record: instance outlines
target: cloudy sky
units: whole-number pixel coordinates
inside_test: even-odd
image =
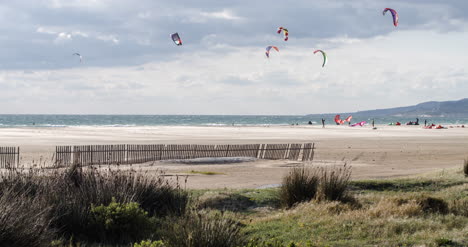
[[[454,100],[468,97],[468,2],[464,0],[397,0],[393,1],[373,0],[291,0],[287,1],[245,0],[201,0],[193,1],[177,0],[17,0],[0,2],[0,114],[30,113],[57,114],[299,114],[353,111],[409,105],[432,100]],[[390,15],[382,16],[382,10],[387,7],[395,8],[400,14],[400,25],[395,29]],[[315,49],[325,50],[329,57],[328,66],[321,68],[322,56],[312,54]],[[267,45],[278,45],[280,53],[273,53],[268,61],[263,51]],[[290,30],[289,41],[284,42],[276,30],[280,25]],[[176,46],[169,37],[172,32],[178,32],[184,42],[184,46]],[[83,63],[74,55],[76,51],[83,55]]]

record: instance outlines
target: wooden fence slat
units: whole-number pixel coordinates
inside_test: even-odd
[[[314,143],[306,143],[302,144],[226,144],[222,145],[172,144],[156,144],[141,145],[129,144],[62,146],[56,146],[55,155],[55,166],[68,166],[74,163],[78,163],[82,165],[109,164],[125,164],[151,162],[159,160],[180,159],[208,158],[213,157],[251,157],[261,159],[283,159],[308,161],[313,159],[314,151]],[[15,166],[19,164],[19,147],[0,147],[0,168]]]
[[[19,147],[0,147],[0,168],[3,168],[10,169],[18,167],[20,159],[19,160],[20,151]]]

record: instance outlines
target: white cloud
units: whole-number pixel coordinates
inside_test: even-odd
[[[447,94],[460,99],[467,90],[468,72],[463,66],[468,63],[468,58],[459,54],[458,48],[444,49],[431,49],[440,42],[451,43],[451,39],[468,39],[467,33],[451,37],[428,31],[409,32],[405,31],[378,38],[371,38],[345,44],[327,51],[330,61],[326,68],[321,68],[322,56],[316,56],[306,47],[289,47],[267,60],[262,50],[255,47],[228,47],[221,53],[217,53],[217,49],[193,52],[189,55],[183,54],[170,61],[148,63],[144,65],[106,68],[80,68],[37,72],[32,74],[19,71],[0,74],[10,89],[0,93],[0,97],[10,94],[14,84],[22,94],[21,100],[16,100],[16,106],[29,105],[39,112],[49,104],[62,102],[63,107],[54,107],[56,111],[64,113],[70,110],[71,105],[79,104],[74,113],[109,113],[198,114],[299,114],[360,110],[410,104],[426,100],[444,100]],[[422,57],[419,49],[410,48],[423,39],[430,52]],[[45,100],[33,104],[27,100],[37,98]],[[148,105],[142,108],[134,106],[142,104]],[[26,81],[35,83],[21,84]],[[398,44],[407,44],[406,48]]]
[[[37,33],[46,34],[55,36],[54,44],[55,43],[62,43],[67,41],[71,41],[74,37],[91,38],[103,41],[110,42],[115,44],[119,44],[119,40],[115,35],[98,33],[99,32],[94,32],[72,31],[68,32],[60,31],[58,30],[62,30],[66,28],[54,27],[38,27],[36,30]]]
[[[223,9],[222,11],[212,12],[201,12],[200,15],[204,17],[220,19],[231,20],[240,20],[243,18],[236,15],[231,11],[227,9]]]
[[[468,14],[462,11],[467,4],[462,1],[396,1],[391,5],[400,12],[400,27],[394,28],[388,16],[382,17],[381,11],[384,1],[377,0],[355,1],[337,0],[297,1],[293,4],[284,2],[272,4],[263,0],[245,3],[207,0],[197,1],[157,1],[143,0],[137,3],[127,0],[40,0],[41,5],[32,5],[32,0],[19,0],[0,4],[0,27],[4,34],[0,39],[0,65],[0,109],[11,109],[12,113],[113,113],[260,114],[301,114],[319,112],[349,111],[411,104],[429,100],[442,100],[466,97],[468,74],[466,67],[468,60],[464,55],[468,38]],[[274,32],[279,25],[290,28],[290,40],[285,42]],[[322,57],[312,53],[314,49],[325,49],[330,60],[326,68],[321,69]],[[267,60],[263,52],[267,45],[278,45],[281,51]],[[176,47],[168,37],[171,32],[180,32],[185,45]],[[82,65],[69,55],[77,51],[82,52],[86,59]],[[19,16],[21,21],[12,22],[15,16]]]

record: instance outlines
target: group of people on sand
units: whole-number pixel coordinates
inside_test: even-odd
[[[424,123],[424,129],[447,129],[447,127],[445,127],[439,124],[439,125],[433,124],[435,123],[428,124],[428,122],[425,118]],[[405,125],[420,125],[419,122],[419,118],[416,118],[416,120],[407,122]],[[389,125],[393,125],[398,126],[404,125],[400,122],[395,122],[397,123],[389,123]],[[460,126],[449,126],[449,128],[456,128],[454,127],[461,128],[465,128],[464,124]],[[323,118],[321,119],[322,127],[323,128],[325,128],[325,119]],[[375,122],[373,118],[372,121],[372,126],[375,130]],[[312,125],[313,123],[312,121],[308,121],[308,125]],[[294,123],[290,125],[298,125],[298,123]]]

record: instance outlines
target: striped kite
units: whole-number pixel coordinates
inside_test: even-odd
[[[316,52],[321,52],[323,56],[323,62],[322,67],[324,67],[327,63],[327,56],[325,52],[321,50],[318,50],[314,51],[314,54],[318,53]]]
[[[399,26],[398,25],[399,17],[398,18],[398,13],[393,9],[389,8],[385,8],[383,11],[383,15],[385,15],[387,11],[390,11],[393,17],[393,22],[395,27]]]
[[[270,51],[272,48],[276,50],[278,53],[279,51],[278,47],[274,46],[268,46],[267,48],[266,46],[266,51],[265,53],[268,59],[269,57]]]
[[[282,31],[284,36],[284,41],[288,41],[288,29],[287,29],[283,27],[279,27],[277,31],[277,32],[279,35]]]

